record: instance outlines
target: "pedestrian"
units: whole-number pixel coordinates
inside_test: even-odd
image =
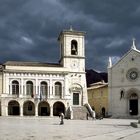
[[[62,113],[60,113],[60,125],[63,125],[64,123],[64,114]]]
[[[96,114],[94,110],[92,110],[92,117],[94,121],[96,118]]]

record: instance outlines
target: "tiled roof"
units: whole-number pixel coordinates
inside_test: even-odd
[[[45,67],[63,67],[58,63],[59,64],[55,63],[48,63],[34,62],[29,62],[15,61],[6,61],[8,62],[4,63],[4,65],[13,66],[32,66]]]
[[[92,89],[96,89],[106,87],[108,87],[108,83],[104,83],[99,82],[92,84],[89,88],[88,86],[88,90]]]

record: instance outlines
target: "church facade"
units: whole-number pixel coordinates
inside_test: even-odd
[[[61,54],[59,63],[54,64],[54,63],[27,62],[9,61],[5,63],[0,66],[0,111],[2,116],[16,115],[23,116],[29,115],[36,116],[57,116],[61,112],[66,113],[69,108],[73,106],[82,106],[88,102],[87,99],[86,77],[85,74],[85,33],[80,31],[76,31],[71,29],[69,30],[65,30],[60,33],[58,39],[60,46],[60,54]]]
[[[136,118],[140,116],[140,52],[136,47],[135,42],[133,39],[133,44],[131,48],[116,64],[112,65],[111,57],[110,59],[109,57],[108,74],[108,81],[109,87],[108,85],[109,91],[109,114],[113,117],[132,118]]]

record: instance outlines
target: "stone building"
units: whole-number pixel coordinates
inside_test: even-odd
[[[100,117],[101,116],[106,117],[108,114],[108,83],[106,83],[103,81],[95,83],[94,83],[90,85],[91,86],[87,88],[88,96],[88,101],[93,110],[96,112],[96,117]]]
[[[111,57],[110,59],[109,57],[108,73],[109,93],[109,114],[113,116],[114,117],[123,117],[132,118],[140,116],[140,52],[136,47],[135,42],[133,39],[133,43],[131,48],[116,64],[112,65]]]
[[[87,93],[85,73],[85,33],[80,31],[76,31],[71,29],[69,30],[65,30],[61,32],[58,38],[60,45],[60,62],[55,64],[51,63],[27,62],[9,61],[1,65],[0,70],[0,91],[1,115],[3,116],[14,115],[27,116],[25,115],[42,116],[53,116],[57,115],[61,112],[66,114],[69,109],[72,113],[72,107],[82,106],[87,103]]]

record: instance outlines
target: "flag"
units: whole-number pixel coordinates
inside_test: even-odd
[[[34,93],[33,94],[32,92],[31,97],[34,98]]]
[[[42,99],[42,92],[40,90],[40,102]]]

